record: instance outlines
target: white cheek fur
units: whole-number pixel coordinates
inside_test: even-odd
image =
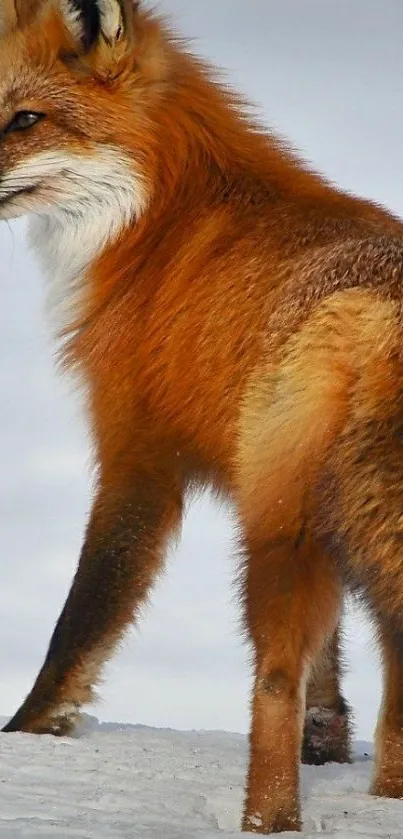
[[[99,147],[90,155],[62,152],[41,152],[14,168],[7,176],[7,184],[12,189],[12,183],[38,185],[38,195],[21,196],[16,202],[26,203],[26,210],[32,213],[29,232],[30,243],[37,251],[42,269],[50,282],[49,301],[55,309],[57,329],[65,326],[80,301],[86,270],[108,242],[116,240],[123,229],[141,216],[147,205],[147,192],[142,176],[136,172],[133,160],[114,147]]]

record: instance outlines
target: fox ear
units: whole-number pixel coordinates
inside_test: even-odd
[[[80,51],[86,51],[90,49],[99,37],[100,31],[100,14],[98,6],[95,0],[58,0],[57,4],[61,13],[64,24],[74,42],[80,49]]]
[[[100,25],[102,34],[108,44],[113,45],[129,35],[131,28],[135,8],[139,4],[125,0],[97,0],[97,4],[100,12]]]
[[[81,45],[84,52],[88,52],[101,37],[110,46],[115,46],[131,34],[133,17],[139,3],[134,0],[58,0],[64,22],[75,42]]]

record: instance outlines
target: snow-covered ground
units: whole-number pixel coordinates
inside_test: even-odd
[[[0,736],[0,836],[6,839],[71,839],[231,839],[238,837],[247,754],[246,739],[240,735],[217,732],[182,732],[133,726],[101,724],[91,718],[77,739],[59,739],[21,734]],[[371,771],[370,748],[368,744],[357,743],[357,761],[349,767],[330,765],[323,768],[304,767],[302,771],[304,826],[304,837],[315,837],[319,834],[340,839],[403,837],[403,802],[372,798],[367,793]]]

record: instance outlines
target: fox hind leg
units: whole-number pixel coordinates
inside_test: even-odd
[[[305,710],[300,704],[304,666],[320,656],[323,643],[337,627],[343,584],[362,591],[387,640],[385,694],[378,732],[378,760],[373,789],[378,794],[403,795],[403,685],[400,655],[403,626],[403,377],[400,314],[393,303],[358,289],[334,295],[318,308],[301,331],[291,338],[277,367],[257,371],[241,416],[239,488],[241,517],[248,540],[247,570],[255,581],[246,588],[247,622],[256,652],[256,673],[251,740],[251,754],[244,828],[260,832],[290,829],[299,825],[297,760]],[[311,535],[311,559],[296,564],[294,575],[290,557],[308,543],[302,524]],[[329,556],[329,566],[318,580],[314,575]],[[287,675],[280,690],[274,675]],[[310,706],[316,682],[307,691]],[[305,612],[292,611],[305,602]],[[276,563],[276,547],[284,553]],[[274,604],[271,598],[275,591],[280,595]],[[336,595],[336,577],[339,581],[340,589]],[[288,555],[283,552],[288,538]]]
[[[376,731],[376,756],[375,773],[371,790],[374,795],[396,798],[403,798],[403,630],[396,634],[390,631],[390,626],[386,620],[379,620],[379,633],[383,658],[384,672],[384,694]]]
[[[306,708],[302,754],[302,762],[306,764],[321,765],[329,762],[346,763],[351,762],[351,749],[352,728],[350,707],[343,696],[340,683],[342,674],[341,651],[341,631],[340,626],[336,630],[312,669],[307,689]]]
[[[382,385],[377,393],[375,374],[370,388],[362,388],[356,399],[356,408],[328,465],[329,473],[322,487],[323,496],[318,507],[318,520],[314,530],[332,552],[348,582],[364,596],[379,632],[384,664],[384,695],[377,728],[377,753],[372,791],[378,795],[403,798],[403,434],[403,373],[385,376],[387,391],[381,401]]]
[[[293,543],[273,546],[269,543],[257,544],[252,538],[248,544],[245,580],[245,601],[246,623],[252,642],[255,655],[255,680],[252,704],[252,722],[250,738],[250,758],[243,826],[243,830],[258,833],[266,833],[300,829],[299,770],[305,709],[305,690],[311,662],[319,654],[326,639],[333,632],[337,622],[342,595],[341,585],[330,559],[314,546],[307,534],[297,548]]]

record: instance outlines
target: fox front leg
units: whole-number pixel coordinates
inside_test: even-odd
[[[64,735],[74,728],[82,705],[94,700],[93,688],[99,678],[105,661],[111,656],[128,625],[135,619],[160,568],[167,538],[178,525],[181,517],[181,494],[172,477],[157,470],[132,474],[123,487],[109,484],[101,485],[93,507],[77,571],[69,594],[52,636],[44,664],[30,693],[21,707],[3,730],[7,732],[22,731]]]

